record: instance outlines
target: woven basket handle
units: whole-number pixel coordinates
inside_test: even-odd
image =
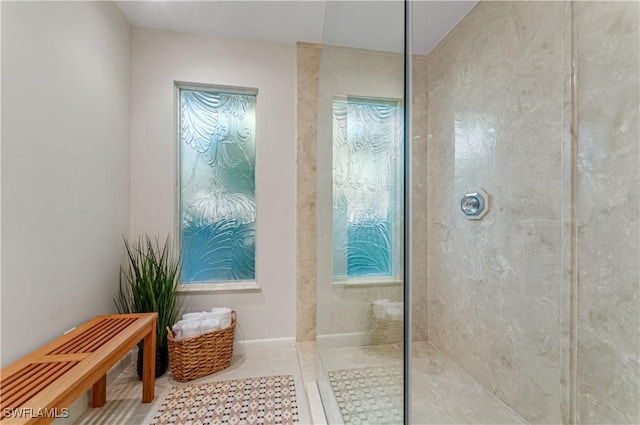
[[[167,334],[168,340],[174,341],[173,340],[175,339],[173,331],[167,326],[166,328],[167,330]]]

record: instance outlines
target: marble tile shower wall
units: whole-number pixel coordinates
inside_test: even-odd
[[[639,295],[640,269],[640,141],[640,68],[640,2],[628,2],[577,2],[574,13],[577,42],[577,104],[578,126],[577,165],[577,260],[578,264],[577,321],[577,417],[580,424],[640,424],[640,300]]]
[[[428,140],[427,169],[428,339],[530,423],[639,423],[639,248],[639,161],[638,141],[639,11],[637,2],[480,2],[427,58]],[[490,194],[491,212],[480,221],[467,220],[458,209],[461,195],[480,187]],[[577,102],[571,103],[571,56],[577,57]],[[570,135],[571,123],[578,126],[577,138]],[[577,336],[577,351],[569,349]]]

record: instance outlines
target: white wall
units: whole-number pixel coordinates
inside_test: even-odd
[[[130,26],[115,4],[102,2],[60,3],[2,2],[2,177],[2,272],[1,314],[2,366],[6,365],[58,336],[68,329],[96,315],[114,312],[112,297],[118,281],[119,266],[122,256],[122,234],[129,233],[129,114]]]
[[[255,292],[205,294],[188,297],[188,311],[209,309],[214,305],[226,305],[238,311],[237,340],[280,338],[293,338],[295,334],[295,175],[295,46],[245,41],[215,36],[191,35],[134,27],[132,32],[131,117],[131,234],[135,236],[144,233],[164,235],[175,230],[176,142],[174,91],[174,81],[182,81],[258,88],[256,197],[257,207],[257,281],[263,290]]]

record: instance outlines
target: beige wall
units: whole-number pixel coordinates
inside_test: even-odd
[[[103,2],[40,3],[36,2],[2,2],[2,361],[3,367],[95,315],[115,312],[112,297],[117,284],[122,250],[122,236],[129,233],[129,78],[130,26],[115,4]]]
[[[297,302],[297,328],[296,337],[297,341],[316,341],[317,285],[317,272],[316,243],[317,239],[316,188],[316,156],[318,96],[321,54],[321,46],[317,44],[298,43],[296,52],[297,92],[297,194],[296,198],[297,202]]]
[[[295,170],[296,152],[295,129],[295,46],[237,40],[223,37],[192,35],[134,27],[132,32],[131,103],[131,234],[166,234],[174,231],[176,224],[174,203],[176,199],[176,158],[174,81],[181,81],[257,88],[257,158],[256,173],[257,243],[256,253],[257,281],[261,291],[193,295],[186,297],[187,311],[199,311],[222,305],[234,308],[238,313],[237,340],[288,338],[293,344],[295,333],[295,248]]]
[[[577,111],[578,123],[576,208],[577,214],[577,344],[577,419],[581,424],[640,424],[640,124],[640,2],[577,2],[575,6],[577,57]]]

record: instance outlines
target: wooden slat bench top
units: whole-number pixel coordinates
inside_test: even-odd
[[[155,348],[157,313],[141,313],[98,316],[12,364],[2,369],[0,377],[0,419],[2,425],[17,424],[43,424],[52,422],[55,418],[42,417],[67,407],[84,392],[93,386],[93,403],[94,407],[104,404],[106,393],[106,372],[140,341],[144,339],[145,345],[145,364],[143,380],[143,402],[150,402],[154,398]],[[7,409],[15,413],[8,416]],[[41,417],[35,417],[39,411]]]

